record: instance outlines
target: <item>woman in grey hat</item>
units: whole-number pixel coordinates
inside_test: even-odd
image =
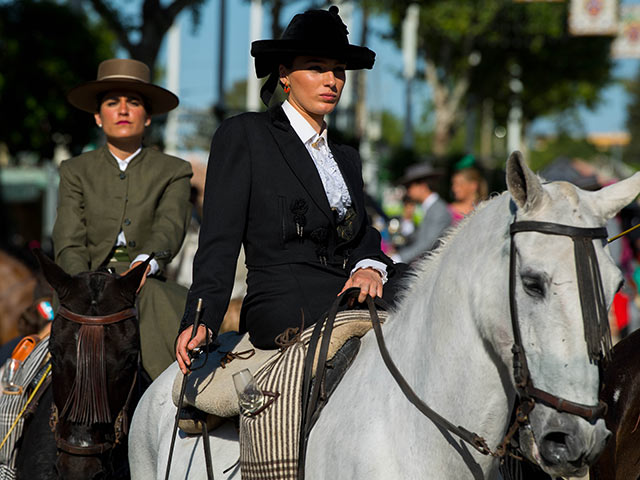
[[[178,362],[184,373],[189,362],[187,352],[205,340],[207,334],[216,335],[228,304],[238,250],[244,245],[248,270],[247,293],[241,311],[241,329],[248,331],[253,344],[262,348],[275,348],[274,338],[289,327],[310,326],[328,309],[338,293],[349,287],[361,288],[360,301],[367,295],[387,297],[393,291],[389,287],[396,275],[396,266],[380,249],[380,235],[369,223],[365,210],[360,158],[354,149],[333,143],[328,136],[325,117],[335,109],[344,86],[346,69],[372,68],[376,54],[367,48],[348,44],[347,28],[339,17],[337,6],[327,10],[311,10],[294,17],[279,40],[254,41],[252,49],[258,77],[268,77],[261,91],[262,100],[268,107],[275,89],[280,85],[289,98],[281,105],[274,105],[264,113],[247,113],[225,120],[213,137],[207,174],[202,227],[194,263],[194,281],[189,293],[176,349]],[[203,323],[193,341],[189,342],[197,300],[200,296],[204,301]]]
[[[125,59],[111,59],[100,63],[96,80],[79,85],[69,92],[68,99],[74,107],[92,114],[97,125],[105,133],[106,145],[61,163],[58,210],[53,235],[56,262],[70,274],[111,266],[121,275],[144,260],[152,253],[156,254],[148,269],[149,278],[143,279],[139,299],[142,361],[145,369],[153,379],[173,361],[173,344],[187,289],[170,282],[162,282],[156,279],[181,246],[190,217],[191,207],[189,200],[191,168],[188,162],[142,146],[145,129],[150,124],[152,115],[167,113],[178,105],[178,99],[173,93],[151,83],[148,67],[142,62]]]

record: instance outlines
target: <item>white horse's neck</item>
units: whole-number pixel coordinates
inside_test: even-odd
[[[486,437],[488,441],[497,441],[503,433],[502,422],[496,422],[496,417],[504,416],[504,422],[508,421],[508,397],[512,392],[510,380],[511,373],[501,357],[509,350],[512,340],[508,301],[509,229],[511,218],[509,214],[510,196],[504,195],[484,205],[449,236],[440,250],[417,266],[417,273],[385,330],[387,343],[397,364],[422,398],[433,399],[431,407],[452,421]],[[496,341],[500,351],[495,350]],[[479,312],[485,312],[482,319]]]

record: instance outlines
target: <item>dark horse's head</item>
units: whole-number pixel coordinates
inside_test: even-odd
[[[54,400],[52,420],[55,424],[55,435],[59,453],[57,467],[60,477],[66,479],[93,479],[114,477],[112,456],[125,449],[117,448],[127,433],[133,387],[137,375],[140,346],[138,323],[133,309],[137,289],[144,274],[148,261],[122,277],[102,272],[89,272],[71,276],[40,252],[35,250],[45,276],[59,296],[60,309],[53,322],[49,346],[52,364],[52,391]]]

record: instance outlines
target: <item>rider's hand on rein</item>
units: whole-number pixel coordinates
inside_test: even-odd
[[[347,281],[338,296],[348,289],[353,287],[360,288],[360,292],[358,296],[358,302],[363,304],[368,294],[373,298],[378,297],[382,297],[383,289],[383,283],[381,274],[376,270],[370,267],[367,268],[361,268],[357,270],[353,274]]]

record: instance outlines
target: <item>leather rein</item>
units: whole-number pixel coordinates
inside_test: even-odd
[[[546,222],[526,221],[514,221],[510,228],[511,242],[509,284],[509,300],[514,342],[512,349],[514,377],[518,399],[515,409],[515,420],[508,430],[501,443],[495,450],[491,450],[483,437],[460,426],[454,425],[429,407],[412,389],[394,363],[386,347],[375,304],[386,310],[386,302],[368,296],[366,300],[381,355],[385,364],[406,397],[421,412],[438,426],[444,428],[472,446],[482,454],[501,458],[508,454],[520,458],[512,449],[511,439],[523,424],[528,423],[528,415],[538,402],[553,408],[559,412],[576,415],[590,421],[603,417],[607,409],[607,404],[601,401],[596,405],[585,405],[570,401],[535,387],[529,371],[521,335],[515,295],[516,277],[516,249],[514,239],[515,234],[521,232],[534,232],[571,237],[574,242],[574,252],[585,332],[585,339],[587,343],[591,361],[597,362],[610,355],[611,341],[601,278],[593,243],[593,239],[607,239],[607,228],[582,228]]]
[[[115,441],[108,441],[92,445],[82,446],[74,445],[59,436],[57,425],[59,420],[57,406],[53,403],[53,410],[50,423],[54,431],[57,448],[65,453],[84,456],[99,455],[111,450],[117,444],[128,434],[129,418],[128,409],[137,380],[138,373],[136,369],[125,403],[113,423]],[[65,319],[83,326],[94,327],[102,327],[120,322],[137,316],[137,310],[133,307],[108,315],[98,316],[79,315],[62,306],[58,310],[58,315]],[[72,391],[66,401],[60,417],[68,416],[70,407],[73,411]],[[94,392],[96,396],[104,395],[106,399],[106,384],[102,392]],[[77,357],[76,362],[87,362]],[[100,335],[104,334],[104,328],[100,328]],[[93,422],[81,422],[85,423],[95,423]]]

